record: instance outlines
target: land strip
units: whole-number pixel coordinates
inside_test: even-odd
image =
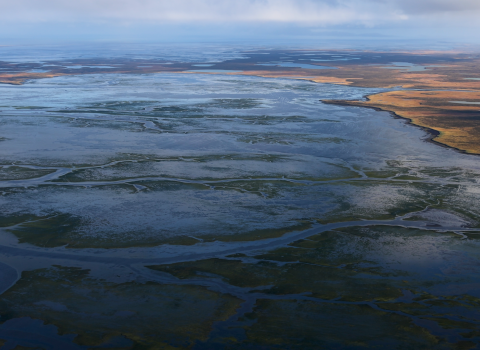
[[[258,50],[245,52],[245,58],[212,63],[204,62],[169,62],[153,59],[81,59],[64,61],[52,61],[41,63],[24,63],[0,62],[0,83],[21,84],[30,79],[48,78],[69,75],[104,73],[133,73],[137,74],[158,73],[196,73],[259,76],[273,78],[286,78],[303,79],[321,83],[327,83],[371,88],[402,89],[401,91],[389,91],[367,97],[367,101],[322,101],[333,104],[374,108],[391,112],[430,132],[433,141],[467,153],[480,154],[480,54],[468,52],[435,52],[429,51],[389,52],[342,50]]]
[[[322,102],[332,104],[352,106],[368,107],[392,112],[397,116],[408,119],[412,124],[422,127],[431,134],[431,140],[467,153],[480,154],[480,92],[466,91],[392,91],[369,96],[367,101],[347,101],[331,100]]]

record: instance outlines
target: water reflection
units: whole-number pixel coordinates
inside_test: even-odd
[[[73,348],[114,344],[128,348],[134,342],[203,348],[235,338],[255,345],[272,346],[274,330],[300,312],[316,319],[327,309],[336,325],[328,344],[345,348],[344,329],[337,321],[347,316],[391,326],[378,329],[386,343],[405,343],[393,330],[400,327],[413,344],[429,344],[433,336],[440,337],[449,313],[466,319],[469,325],[475,324],[477,315],[467,310],[480,296],[475,282],[478,277],[479,159],[427,142],[425,132],[385,112],[323,104],[321,99],[355,99],[384,90],[355,88],[293,80],[224,75],[190,74],[105,75],[92,74],[31,81],[22,86],[1,85],[0,173],[1,253],[0,278],[7,286],[21,279],[3,294],[10,319],[0,327],[0,333],[20,324],[34,341],[40,340],[34,318],[48,320],[59,327],[67,323],[69,332],[81,335]],[[160,318],[176,339],[149,328]],[[464,326],[458,326],[447,338],[452,342],[463,341]],[[287,345],[302,332],[295,327],[280,340]],[[298,321],[317,345],[322,341],[311,327]],[[365,330],[364,344],[375,344],[376,338]],[[85,325],[95,321],[95,332]],[[95,298],[84,297],[101,289]],[[52,342],[68,339],[52,336]],[[119,307],[128,301],[129,309]]]

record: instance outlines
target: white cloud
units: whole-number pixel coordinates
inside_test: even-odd
[[[468,16],[478,16],[480,12],[480,0],[76,0],[0,0],[0,21],[7,22],[33,23],[42,22],[86,22],[91,21],[116,23],[121,22],[133,23],[138,22],[201,22],[205,23],[232,22],[302,23],[308,25],[363,24],[368,26],[396,21],[400,22],[417,17],[430,18],[437,16],[456,18]]]
[[[232,21],[243,22],[280,22],[313,23],[322,25],[352,23],[378,23],[401,20],[418,15],[434,15],[439,13],[464,14],[480,13],[480,0],[79,0],[0,0],[0,20],[7,21],[45,22],[107,20],[135,21],[226,22]]]
[[[446,13],[451,15],[466,14],[474,14],[478,15],[480,11],[480,0],[394,0],[395,5],[405,13],[417,15],[432,15],[442,13]]]

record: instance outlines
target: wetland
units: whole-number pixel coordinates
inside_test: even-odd
[[[430,133],[386,112],[360,106],[365,97],[409,93],[388,87],[366,87],[328,84],[309,80],[251,76],[228,60],[248,61],[266,54],[223,52],[214,64],[200,53],[173,58],[165,54],[161,61],[174,68],[158,73],[151,58],[132,63],[125,59],[69,61],[70,70],[56,76],[0,85],[0,343],[6,349],[478,349],[480,335],[480,157],[430,142]],[[356,52],[319,54],[304,51],[302,61],[359,64],[363,59]],[[300,70],[288,54],[283,52],[284,67]],[[464,94],[450,96],[448,101],[475,101]],[[280,54],[263,58],[263,64],[278,64]],[[128,62],[135,70],[118,72],[116,66]],[[48,63],[21,63],[29,69],[40,69]],[[407,62],[403,56],[391,62]],[[392,75],[393,69],[378,69]],[[341,104],[321,101],[348,101]]]

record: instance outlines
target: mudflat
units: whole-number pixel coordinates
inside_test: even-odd
[[[368,101],[325,101],[323,102],[364,107],[372,107],[393,112],[398,116],[409,119],[412,123],[430,131],[435,142],[469,153],[479,154],[480,126],[479,122],[480,114],[476,103],[480,103],[480,54],[464,51],[423,51],[389,52],[345,50],[256,50],[245,52],[247,56],[240,59],[228,59],[221,62],[168,62],[164,60],[150,59],[99,58],[92,59],[56,60],[39,63],[24,63],[0,62],[0,82],[19,85],[30,79],[49,78],[68,75],[119,73],[124,74],[179,73],[194,73],[236,75],[249,75],[270,78],[285,78],[304,79],[316,82],[372,88],[401,89],[401,91],[388,91],[369,97]]]
[[[0,279],[3,289],[0,300],[0,345],[6,348],[95,349],[354,349],[474,349],[480,342],[480,205],[480,164],[477,157],[424,141],[428,133],[386,113],[357,106],[388,109],[413,120],[424,128],[469,130],[458,115],[462,113],[473,126],[478,100],[473,71],[457,79],[466,89],[453,88],[454,78],[445,78],[446,88],[419,86],[430,80],[440,83],[438,70],[472,64],[474,57],[456,53],[390,53],[347,51],[258,50],[240,53],[223,50],[219,53],[163,51],[147,48],[141,58],[122,58],[132,51],[93,59],[78,59],[85,49],[57,54],[68,59],[48,61],[51,51],[21,55],[0,67],[13,80],[0,86]],[[430,75],[416,83],[411,75]],[[318,84],[323,78],[339,84]]]

